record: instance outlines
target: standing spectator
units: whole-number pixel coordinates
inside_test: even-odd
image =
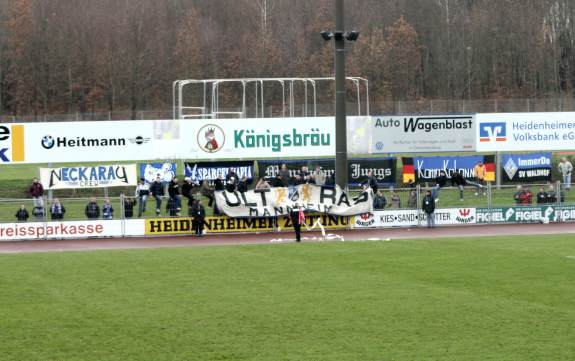
[[[391,191],[390,198],[391,208],[398,209],[402,208],[401,207],[401,200],[399,195],[395,192],[393,188],[390,188],[390,193]]]
[[[33,178],[33,180],[32,184],[29,189],[29,194],[33,199],[34,203],[34,207],[42,207],[44,206],[43,199],[44,190],[42,185],[37,178]]]
[[[303,208],[294,207],[289,213],[289,217],[293,225],[296,236],[296,242],[301,242],[301,226],[305,221],[305,216],[303,210]]]
[[[434,228],[435,226],[434,212],[435,210],[435,201],[430,190],[427,190],[424,198],[422,204],[422,209],[425,214],[426,214],[427,222],[427,227],[430,228]]]
[[[290,173],[288,169],[286,164],[285,163],[281,165],[278,175],[281,181],[281,187],[288,187],[290,184]]]
[[[315,170],[312,175],[312,178],[315,184],[320,186],[325,184],[326,179],[326,175],[322,168],[318,165],[316,165]]]
[[[373,170],[369,170],[368,172],[368,176],[366,182],[367,186],[371,188],[372,189],[374,194],[376,194],[378,191],[378,184],[377,179],[374,175]]]
[[[227,174],[225,178],[226,184],[226,189],[230,192],[232,192],[236,190],[237,185],[239,181],[239,177],[233,167],[230,167]]]
[[[417,207],[417,190],[415,189],[411,189],[409,193],[408,202],[408,208],[412,209],[416,209]]]
[[[107,197],[104,202],[104,204],[102,208],[102,213],[103,219],[108,220],[114,219],[113,218],[113,214],[114,210],[110,201]]]
[[[558,170],[561,174],[563,179],[563,183],[565,187],[566,190],[569,191],[571,186],[571,177],[573,169],[573,165],[572,164],[567,158],[563,157],[558,165]]]
[[[516,205],[520,205],[522,197],[523,197],[524,191],[521,185],[518,185],[515,192],[513,197]]]
[[[544,204],[548,203],[548,195],[545,191],[544,187],[540,187],[539,191],[536,196],[537,200],[537,204]]]
[[[302,184],[311,183],[312,181],[311,173],[309,171],[307,166],[305,165],[301,167],[301,168],[297,175],[297,182],[298,184]]]
[[[156,216],[160,216],[161,212],[161,208],[162,198],[164,194],[164,187],[162,186],[160,176],[158,176],[155,181],[151,184],[150,189],[150,194],[155,198],[156,202]]]
[[[177,177],[173,177],[173,179],[169,182],[168,189],[168,194],[172,205],[171,208],[175,208],[177,217],[178,216],[180,216],[181,209],[180,188]]]
[[[432,195],[435,201],[436,202],[440,201],[439,200],[438,196],[441,189],[442,188],[446,186],[447,182],[447,178],[446,174],[444,170],[441,170],[439,174],[435,179],[436,183],[432,191]]]
[[[136,204],[137,203],[136,200],[131,197],[126,197],[124,200],[124,217],[127,218],[132,218],[134,213],[134,207]]]
[[[89,219],[98,219],[100,215],[100,209],[96,201],[96,197],[92,197],[88,203],[85,208],[85,216]]]
[[[28,219],[29,218],[29,214],[24,204],[21,204],[20,208],[18,210],[15,215],[16,219],[17,217],[18,222],[26,222]]]
[[[146,205],[147,199],[150,194],[150,188],[148,184],[146,183],[144,178],[140,178],[139,183],[136,189],[135,194],[139,201],[138,213],[138,217],[141,217],[143,213],[145,213],[146,209]]]
[[[474,166],[474,171],[477,183],[482,186],[479,188],[483,188],[485,185],[485,179],[487,175],[486,167],[485,166],[482,161],[478,161],[475,167]],[[477,191],[475,195],[479,195],[479,190]],[[484,189],[483,194],[483,195],[487,195]]]
[[[199,237],[203,236],[203,229],[205,217],[205,210],[203,206],[199,200],[194,199],[190,207],[188,212],[189,216],[193,217],[192,224],[194,230],[195,236]]]
[[[270,187],[269,183],[264,179],[266,178],[261,177],[256,184],[255,189],[269,189]]]
[[[387,205],[387,201],[383,193],[384,192],[380,190],[377,194],[374,195],[373,204],[374,209],[378,210],[385,209]]]
[[[58,198],[55,198],[50,208],[51,218],[53,220],[62,220],[64,219],[64,215],[66,211],[65,207],[61,204]]]

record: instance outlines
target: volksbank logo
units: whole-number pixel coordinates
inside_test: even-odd
[[[24,147],[24,125],[0,125],[0,163],[21,162],[25,160]]]
[[[150,141],[150,138],[139,136],[132,138],[94,138],[78,137],[74,138],[64,137],[54,137],[50,135],[45,135],[41,140],[41,144],[43,148],[48,150],[57,147],[69,148],[82,147],[117,147],[126,146],[127,142],[138,145],[144,144]]]
[[[479,132],[480,142],[504,142],[507,140],[506,127],[506,122],[488,122],[486,123],[481,123],[479,126]]]
[[[403,123],[398,119],[391,118],[387,119],[377,118],[374,125],[375,127],[390,128],[399,128],[403,126],[403,131],[406,133],[414,133],[418,131],[423,131],[427,133],[437,130],[455,130],[472,129],[473,125],[473,117],[469,116],[460,116],[458,117],[417,117],[403,118]]]
[[[266,148],[270,149],[274,152],[280,152],[285,147],[310,147],[331,146],[331,138],[329,133],[321,133],[319,128],[313,128],[306,132],[298,132],[298,129],[293,128],[290,132],[281,134],[273,133],[268,129],[263,133],[256,133],[254,129],[244,130],[234,130],[234,148]]]

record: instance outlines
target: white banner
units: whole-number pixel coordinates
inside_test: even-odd
[[[545,113],[503,113],[477,114],[477,152],[510,151],[562,150],[574,150],[575,132],[575,112],[547,112]]]
[[[308,211],[345,216],[349,216],[373,212],[373,195],[371,191],[365,192],[354,198],[350,197],[338,187],[331,187],[306,184],[291,188],[281,187],[249,191],[244,193],[223,191],[215,192],[218,209],[227,215],[233,217],[272,217],[284,215],[288,215],[291,209],[302,206]]]
[[[145,219],[135,219],[133,220],[125,220],[124,227],[125,232],[122,231],[122,220],[104,220],[74,221],[56,222],[4,223],[0,224],[0,241],[41,239],[61,239],[97,237],[119,237],[124,235],[131,236],[143,236],[145,233]]]
[[[42,184],[45,189],[64,189],[87,188],[98,188],[124,186],[133,186],[137,185],[137,173],[135,164],[127,165],[113,165],[91,166],[87,167],[81,166],[57,168],[40,168],[40,178]]]
[[[407,115],[405,116],[348,117],[347,125],[348,133],[348,152],[352,154],[369,154],[422,152],[459,152],[475,150],[475,115],[435,115],[429,116]]]
[[[182,132],[185,136],[182,142],[182,151],[184,157],[192,159],[221,159],[225,158],[234,159],[242,158],[255,159],[270,158],[335,156],[335,117],[321,117],[303,118],[250,119],[190,120],[181,122]]]
[[[377,211],[373,214],[364,214],[356,216],[353,222],[354,228],[372,228],[401,227],[426,226],[427,222],[427,216],[423,211],[413,210],[401,210],[391,210]],[[435,214],[435,225],[453,225],[476,224],[476,208],[450,208],[448,209],[436,209]]]

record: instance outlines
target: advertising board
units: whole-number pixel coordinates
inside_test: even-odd
[[[476,136],[478,152],[509,151],[572,150],[575,139],[575,112],[546,112],[544,113],[499,113],[477,114],[477,132]]]
[[[427,215],[423,212],[415,209],[409,210],[391,210],[375,211],[374,214],[364,214],[355,216],[352,222],[354,228],[375,228],[398,227],[402,227],[425,226],[427,221]],[[445,209],[436,209],[434,214],[436,225],[455,225],[476,224],[476,208],[447,208]]]
[[[217,233],[253,232],[293,231],[291,220],[287,217],[283,216],[279,217],[239,218],[234,218],[223,216],[215,216],[213,217],[206,217],[204,221],[204,230],[206,234]],[[193,234],[192,218],[188,217],[180,218],[167,218],[145,219],[145,235],[160,235]],[[322,225],[325,229],[344,229],[348,227],[350,218],[346,217],[323,214],[306,214],[306,219],[305,223],[310,226],[319,220]]]
[[[348,117],[348,151],[353,154],[411,153],[416,152],[420,153],[429,152],[466,152],[475,150],[475,115],[433,115],[429,116],[413,115],[400,115],[396,116]]]
[[[184,157],[191,159],[249,159],[324,156],[335,156],[335,117],[315,117],[309,118],[301,117],[299,118],[263,119],[227,119],[199,120],[181,122],[181,129],[186,138],[182,145],[182,153]]]
[[[53,222],[7,223],[0,223],[0,241],[41,239],[62,239],[77,238],[100,237],[119,237],[124,235],[135,236],[144,236],[144,219],[135,219],[133,220],[100,220],[78,221]]]

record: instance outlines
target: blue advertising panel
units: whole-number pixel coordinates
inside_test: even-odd
[[[502,156],[503,180],[505,182],[546,182],[551,181],[552,171],[552,153],[548,152],[544,153],[514,154],[506,154]]]

